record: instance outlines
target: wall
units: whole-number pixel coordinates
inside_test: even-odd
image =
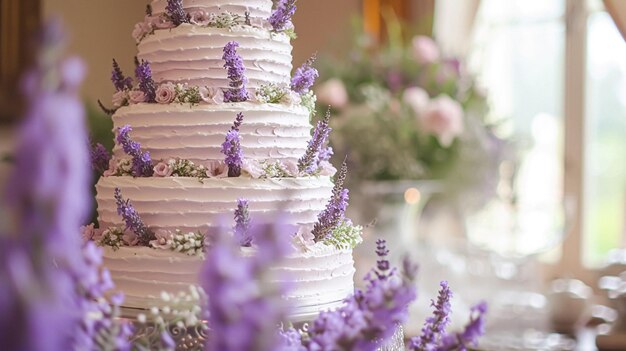
[[[59,15],[63,18],[71,34],[71,51],[83,57],[89,67],[89,73],[82,90],[86,101],[95,103],[98,98],[108,102],[113,91],[109,78],[111,59],[116,57],[125,71],[132,72],[133,65],[132,59],[136,52],[136,46],[130,34],[135,23],[143,18],[146,2],[142,0],[112,0],[98,1],[76,0],[42,0],[43,16]],[[298,10],[294,19],[299,37],[294,43],[294,66],[298,66],[316,51],[321,55],[327,53],[344,54],[347,50],[346,43],[349,39],[350,17],[359,12],[360,0],[299,0]]]

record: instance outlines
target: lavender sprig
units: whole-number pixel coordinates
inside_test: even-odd
[[[115,113],[117,109],[110,109],[105,106],[104,105],[101,101],[101,100],[98,99],[97,101],[98,105],[100,108],[106,115],[111,116]]]
[[[152,103],[156,102],[156,85],[152,77],[152,73],[150,65],[148,61],[141,60],[141,61],[137,66],[135,71],[137,82],[138,80],[139,89],[145,94],[146,98],[146,102]]]
[[[300,172],[305,172],[312,175],[319,167],[320,153],[326,157],[326,152],[323,148],[328,138],[329,134],[332,130],[329,125],[330,121],[330,109],[329,107],[323,120],[318,121],[312,137],[308,144],[306,152],[298,161],[298,168]]]
[[[233,125],[226,135],[225,141],[222,145],[222,152],[225,156],[225,162],[228,167],[228,177],[240,177],[243,164],[243,154],[240,141],[239,128],[243,120],[243,114],[239,113]]]
[[[189,18],[183,7],[183,0],[167,0],[166,11],[171,20],[173,24],[177,26],[183,23],[189,23]]]
[[[315,81],[319,76],[319,71],[312,66],[316,59],[316,55],[314,55],[306,61],[301,67],[297,68],[291,81],[291,89],[295,92],[301,95],[305,94],[309,92],[311,87],[314,85]]]
[[[125,77],[119,65],[115,59],[113,59],[112,62],[113,69],[112,70],[111,80],[114,86],[117,91],[122,91],[128,89],[128,90],[132,89],[132,77]]]
[[[297,0],[279,0],[274,10],[268,20],[272,27],[274,31],[282,31],[286,29],[288,25],[291,21],[292,16],[295,14],[296,8],[295,4]]]
[[[250,226],[249,205],[248,200],[244,199],[238,199],[237,209],[235,210],[234,219],[235,219],[234,234],[239,242],[240,246],[245,247],[250,247],[252,244],[252,237],[250,234]]]
[[[431,306],[434,307],[433,315],[427,318],[426,322],[422,328],[422,332],[420,336],[412,339],[411,344],[411,350],[420,351],[435,351],[440,343],[445,333],[445,328],[450,322],[449,316],[451,312],[451,308],[450,301],[452,297],[452,293],[446,281],[442,281],[440,284],[440,292],[439,290],[437,301],[431,301]]]
[[[107,149],[101,144],[97,143],[98,144],[92,145],[90,154],[92,169],[99,174],[101,174],[108,169],[111,156]]]
[[[154,172],[152,162],[148,151],[142,152],[140,144],[132,140],[129,134],[132,129],[129,125],[124,125],[118,129],[118,135],[116,140],[126,154],[132,157],[132,171],[134,177],[148,177],[152,176]]]
[[[122,216],[126,224],[126,229],[130,230],[136,234],[138,239],[138,244],[142,246],[149,246],[151,240],[156,240],[155,234],[146,226],[138,213],[128,199],[124,200],[122,196],[120,188],[115,188],[114,196],[116,201],[118,215]]]
[[[345,212],[348,205],[349,193],[348,189],[344,189],[344,184],[347,173],[347,164],[345,159],[335,183],[333,190],[333,194],[326,207],[318,216],[318,220],[315,224],[312,232],[315,242],[323,241],[331,232],[341,224],[345,217]]]
[[[469,346],[477,347],[478,343],[478,339],[485,333],[485,316],[487,312],[487,304],[483,301],[473,306],[470,310],[470,321],[467,323],[462,332],[446,335],[443,339],[441,343],[436,349],[436,351],[462,351],[467,350]]]
[[[248,100],[249,96],[246,87],[248,80],[245,74],[245,68],[241,56],[237,54],[238,42],[232,41],[226,44],[223,51],[223,59],[225,62],[224,66],[227,70],[228,79],[230,80],[229,85],[230,88],[224,91],[224,102],[243,102]]]

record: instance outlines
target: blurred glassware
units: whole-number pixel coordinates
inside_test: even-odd
[[[551,284],[546,296],[548,300],[548,305],[550,316],[550,320],[553,330],[563,333],[574,335],[586,324],[591,316],[591,300],[593,296],[593,289],[577,279],[555,279]]]

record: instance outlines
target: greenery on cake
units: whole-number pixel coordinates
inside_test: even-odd
[[[362,234],[363,226],[354,226],[350,220],[345,220],[338,225],[331,232],[322,242],[327,245],[332,246],[340,250],[353,249],[364,240],[362,238]]]
[[[260,86],[257,90],[255,94],[257,101],[261,103],[272,103],[277,104],[283,102],[283,100],[289,93],[287,88],[274,83],[268,83]]]

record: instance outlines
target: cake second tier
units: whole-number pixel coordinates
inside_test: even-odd
[[[212,105],[204,104],[192,106],[179,104],[137,104],[120,108],[113,117],[114,131],[125,125],[129,125],[133,128],[132,135],[133,140],[139,142],[145,151],[149,151],[152,159],[182,158],[201,163],[211,160],[223,160],[224,156],[221,152],[221,146],[225,139],[225,135],[231,127],[236,116],[240,112],[244,113],[244,121],[240,129],[242,150],[246,159],[266,160],[271,159],[296,160],[304,154],[310,135],[311,125],[309,121],[309,112],[305,107],[276,104],[263,104],[251,102]],[[127,157],[118,145],[114,149],[115,158]]]

